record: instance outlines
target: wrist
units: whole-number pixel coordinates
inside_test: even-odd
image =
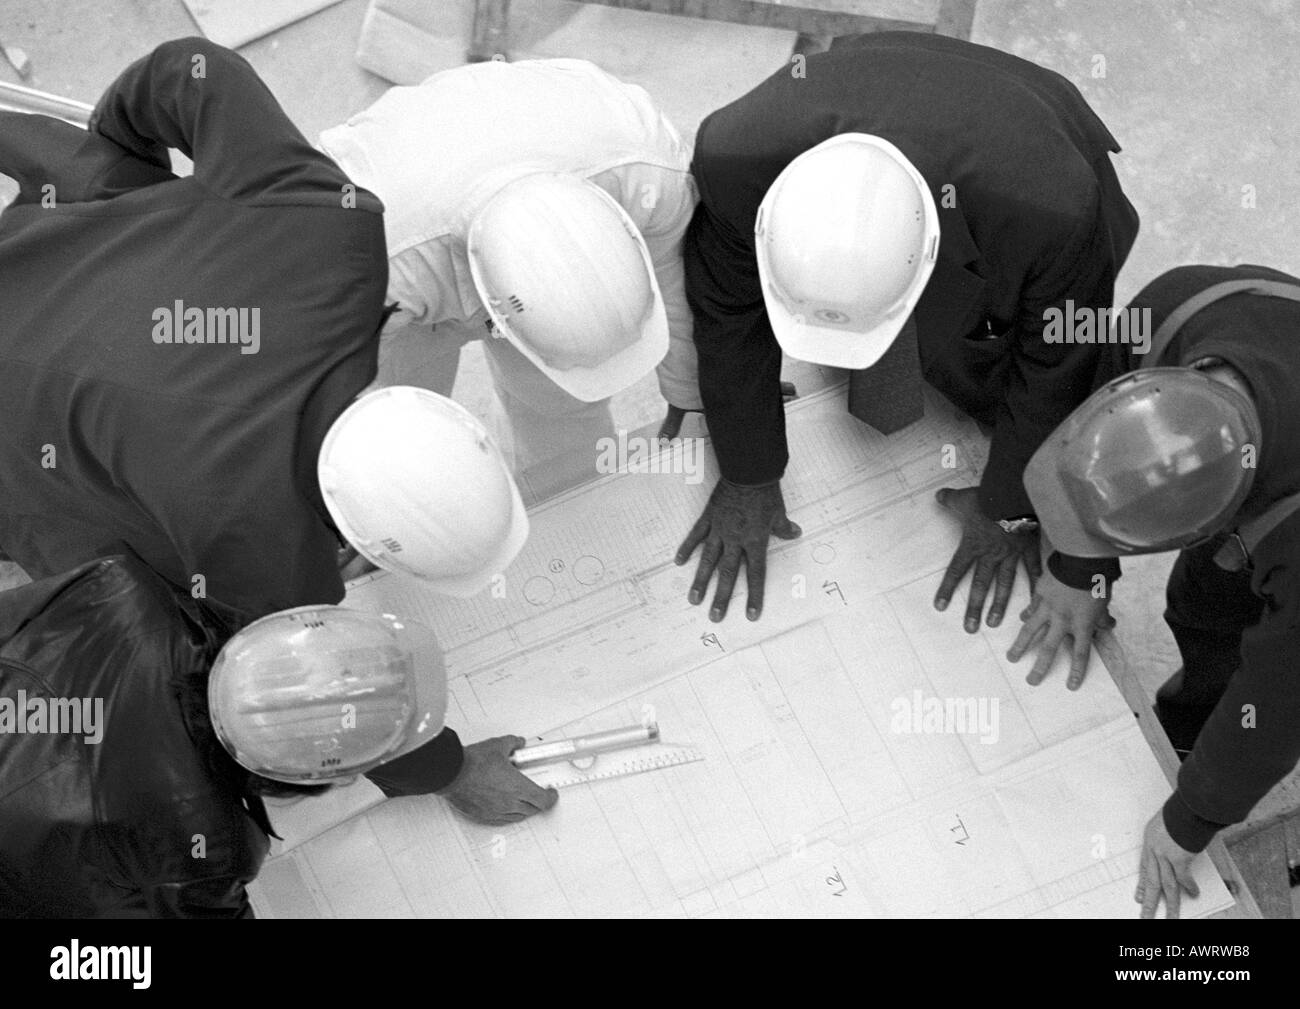
[[[1120,577],[1121,571],[1118,560],[1114,558],[1080,558],[1054,551],[1049,554],[1047,561],[1047,569],[1056,580],[1070,588],[1091,591],[1097,584],[1098,576],[1104,581],[1107,600],[1111,597],[1114,582]]]
[[[1033,532],[1039,530],[1039,523],[1033,515],[1022,515],[1011,518],[1002,518],[995,521],[1006,534],[1017,534]]]
[[[1176,790],[1165,803],[1161,812],[1163,824],[1170,837],[1178,846],[1191,853],[1198,853],[1206,848],[1216,833],[1227,825],[1210,821],[1196,814],[1186,803]]]

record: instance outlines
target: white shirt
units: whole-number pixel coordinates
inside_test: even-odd
[[[354,182],[376,194],[384,202],[389,265],[389,297],[400,305],[387,331],[415,323],[476,325],[481,336],[486,313],[473,284],[466,253],[466,232],[479,208],[505,184],[528,173],[543,172],[572,173],[599,186],[621,205],[641,231],[653,262],[669,320],[671,349],[659,370],[661,391],[669,402],[688,409],[701,407],[681,256],[682,240],[698,197],[689,170],[690,155],[673,126],[658,112],[643,88],[620,82],[591,63],[571,58],[508,63],[493,61],[459,67],[433,75],[418,86],[392,88],[366,110],[322,134],[320,144]]]

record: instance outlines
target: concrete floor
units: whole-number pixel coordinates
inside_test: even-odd
[[[1102,0],[979,0],[972,39],[1050,66],[1076,83],[1125,148],[1116,163],[1126,190],[1142,217],[1142,230],[1116,291],[1119,305],[1165,268],[1192,262],[1254,262],[1300,273],[1300,162],[1296,124],[1300,86],[1293,55],[1300,50],[1300,1],[1166,0],[1160,4]],[[655,34],[655,15],[590,8],[557,0],[517,0],[528,8],[527,52],[586,57],[647,87],[688,137],[706,113],[742,93],[785,61],[757,66],[741,46],[724,46],[701,74],[698,53],[685,51],[680,23]],[[0,10],[0,41],[26,49],[33,62],[32,87],[92,102],[124,65],[164,40],[198,31],[180,0],[7,0]],[[353,60],[367,0],[346,0],[241,49],[309,138],[370,103],[389,85]],[[1114,601],[1121,639],[1152,692],[1177,661],[1162,623],[1163,581],[1171,555],[1127,564]],[[656,419],[663,407],[650,381],[615,401],[616,421],[630,430]],[[823,6],[922,20],[933,13],[936,0],[825,0]],[[492,396],[480,356],[472,347],[464,358],[455,396],[481,413]],[[441,67],[460,61],[461,41],[450,37],[434,59]],[[657,47],[629,46],[628,31],[663,39]],[[752,45],[769,57],[771,33],[756,28]],[[467,23],[470,0],[442,3]],[[0,79],[20,82],[12,67],[0,60]],[[0,569],[0,586],[22,575]],[[550,9],[555,30],[544,27]]]

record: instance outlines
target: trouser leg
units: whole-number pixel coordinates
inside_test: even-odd
[[[520,475],[532,473],[531,484],[550,493],[594,475],[600,439],[614,435],[613,423],[608,399],[593,403],[581,401],[562,390],[505,339],[485,339],[483,346],[500,405],[508,421],[512,438],[515,470]]]

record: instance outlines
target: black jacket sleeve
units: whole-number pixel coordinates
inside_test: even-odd
[[[729,224],[710,212],[703,200],[697,207],[684,243],[686,294],[694,316],[694,335],[699,361],[699,384],[710,435],[723,478],[747,486],[781,478],[788,461],[784,409],[780,389],[781,352],[767,318],[761,291],[752,236],[740,236]]]
[[[463,749],[457,734],[451,728],[444,728],[437,737],[417,749],[387,762],[364,775],[388,797],[429,794],[441,790],[451,784],[459,773],[463,764]]]
[[[1258,801],[1300,762],[1300,646],[1300,522],[1293,518],[1270,536],[1289,540],[1283,554],[1274,553],[1269,561],[1258,560],[1253,586],[1266,601],[1262,620],[1243,635],[1241,647],[1242,665],[1198,736],[1193,750],[1180,769],[1177,788],[1163,808],[1164,823],[1172,838],[1187,851],[1201,851],[1221,827],[1243,821]]]
[[[996,518],[1031,513],[1033,508],[1023,485],[1023,469],[1042,442],[1091,391],[1097,368],[1096,345],[1045,341],[1049,309],[1067,311],[1067,300],[1079,308],[1111,308],[1113,296],[1114,273],[1103,223],[1095,205],[1079,211],[1079,223],[1053,260],[1027,280],[1020,301],[1018,317],[1009,336],[1012,362],[1003,399],[997,407],[989,458],[981,484],[981,500],[985,513]]]
[[[1078,226],[1063,244],[1058,255],[1027,282],[1021,296],[1018,316],[1010,335],[1012,364],[1007,376],[1005,397],[997,405],[988,461],[981,480],[980,499],[983,512],[994,519],[1033,514],[1033,508],[1023,483],[1024,468],[1042,443],[1092,391],[1103,369],[1099,368],[1099,357],[1119,357],[1112,345],[1047,342],[1046,333],[1051,309],[1066,315],[1079,308],[1108,311],[1112,306],[1117,269],[1104,216],[1100,213],[1100,194],[1095,192],[1092,204],[1080,213]],[[1103,574],[1108,585],[1120,576],[1119,563],[1112,559],[1082,559],[1053,553],[1048,566],[1062,583],[1081,589],[1091,588],[1093,574]]]
[[[60,204],[106,199],[130,190],[174,179],[168,167],[141,160],[108,139],[52,117],[0,111],[0,170],[15,179],[20,188],[13,205],[42,203],[47,197]]]
[[[177,148],[194,162],[194,178],[206,189],[224,198],[254,204],[313,204],[338,206],[349,182],[340,169],[303,137],[250,65],[234,52],[200,38],[187,38],[165,43],[126,69],[102,96],[91,117],[90,128],[141,158],[158,166],[168,165],[167,148]],[[356,205],[379,210],[378,201],[370,193],[356,191]]]

